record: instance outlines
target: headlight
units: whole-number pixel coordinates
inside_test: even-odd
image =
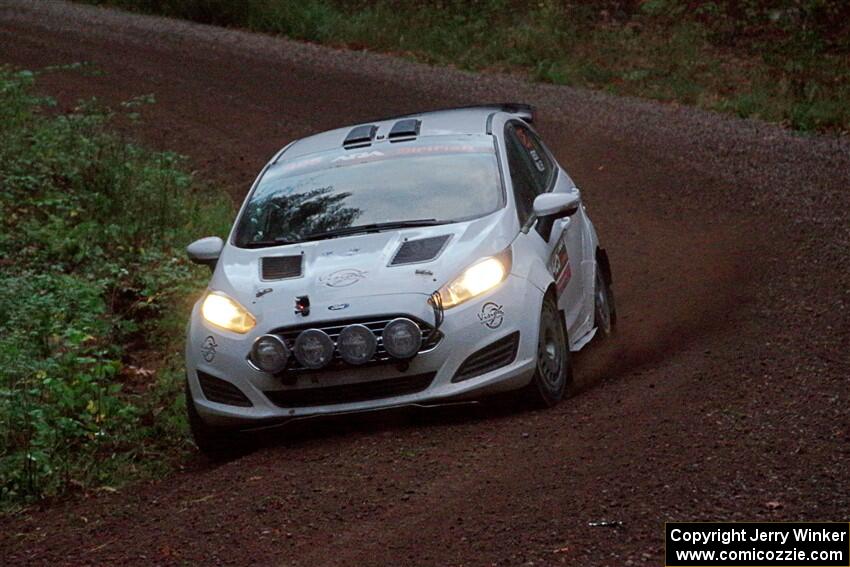
[[[486,258],[477,262],[468,268],[459,276],[439,289],[444,309],[451,308],[477,296],[499,285],[510,274],[512,260],[510,247],[498,255]]]
[[[405,318],[396,318],[389,322],[385,327],[382,333],[382,342],[385,349],[392,357],[399,359],[407,359],[411,358],[417,354],[421,345],[422,339],[421,331],[418,325],[409,319]]]
[[[344,361],[350,364],[356,365],[363,364],[371,360],[375,353],[377,344],[376,337],[368,327],[360,324],[353,324],[345,327],[341,332],[337,340],[337,348]]]
[[[318,329],[309,329],[300,333],[296,339],[293,350],[296,358],[304,367],[314,369],[322,368],[332,361],[334,349],[334,344],[330,337],[324,332]]]
[[[220,292],[211,292],[205,297],[201,310],[203,316],[206,321],[216,326],[238,333],[243,334],[249,331],[255,326],[256,320],[247,310],[234,300]]]
[[[289,350],[284,341],[279,337],[275,335],[263,335],[255,340],[251,352],[251,360],[260,370],[274,374],[283,370],[286,366],[289,356]]]

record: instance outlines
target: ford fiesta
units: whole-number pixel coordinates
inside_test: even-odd
[[[188,246],[189,258],[214,269],[208,290],[192,309],[186,349],[188,416],[194,438],[203,451],[216,452],[239,430],[256,429],[303,417],[456,401],[514,389],[547,407],[561,400],[571,380],[570,351],[578,351],[595,336],[610,336],[616,319],[608,261],[576,187],[531,127],[533,112],[528,105],[504,104],[437,111],[382,120],[326,132],[290,143],[273,157],[254,182],[226,243],[217,237],[202,238]]]

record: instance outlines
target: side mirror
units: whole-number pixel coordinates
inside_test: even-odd
[[[224,245],[223,239],[216,237],[206,237],[195,241],[188,245],[186,249],[189,259],[195,263],[209,266],[211,270],[215,267]]]
[[[568,217],[576,213],[581,202],[581,196],[578,188],[574,188],[569,192],[545,193],[537,196],[533,203],[533,212],[538,218],[536,229],[543,239],[549,242],[551,235],[553,226],[556,219]]]
[[[561,218],[570,216],[576,212],[581,202],[581,197],[580,192],[576,187],[572,191],[563,193],[545,193],[537,196],[533,203],[533,210],[535,215],[539,218]]]

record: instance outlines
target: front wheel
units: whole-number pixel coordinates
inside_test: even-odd
[[[237,438],[237,432],[215,429],[206,424],[198,413],[189,387],[187,382],[185,389],[187,419],[192,437],[199,450],[208,457],[216,460],[229,458],[236,455],[243,450]]]
[[[563,319],[552,297],[548,295],[544,298],[541,314],[537,354],[537,365],[533,379],[527,388],[527,393],[535,405],[545,407],[551,407],[555,405],[564,397],[567,387],[572,380],[572,372],[569,347]]]

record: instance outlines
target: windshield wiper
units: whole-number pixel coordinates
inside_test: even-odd
[[[266,247],[279,246],[296,243],[297,241],[290,240],[285,238],[277,238],[277,239],[253,241],[244,243],[241,247],[248,248],[261,248]]]
[[[418,220],[395,221],[391,222],[377,223],[335,229],[311,234],[299,240],[294,240],[282,237],[274,239],[251,241],[241,245],[245,248],[260,248],[278,246],[325,239],[363,233],[376,232],[387,230],[416,227],[441,225],[446,224],[451,221],[439,221],[435,219],[416,219]]]
[[[302,242],[311,241],[344,236],[362,233],[377,232],[384,230],[441,225],[447,223],[447,221],[440,221],[433,219],[423,219],[377,223],[334,229],[308,235],[300,240]]]

